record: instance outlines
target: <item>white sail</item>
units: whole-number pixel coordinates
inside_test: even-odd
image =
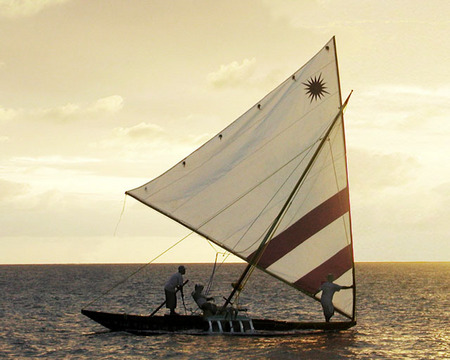
[[[126,193],[131,196],[186,226],[247,261],[251,261],[255,252],[302,175],[304,180],[278,225],[274,234],[256,265],[268,273],[313,297],[320,297],[319,287],[329,273],[333,274],[338,284],[353,285],[353,260],[345,147],[340,90],[334,37],[306,64],[249,110],[216,136],[161,176]],[[342,291],[336,294],[334,302],[336,309],[352,319],[354,310],[352,291]],[[321,138],[330,131],[323,143]],[[335,119],[335,125],[329,129]]]

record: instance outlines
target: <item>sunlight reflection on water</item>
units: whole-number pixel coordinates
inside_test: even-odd
[[[357,264],[358,300],[358,325],[350,330],[339,332],[303,333],[297,336],[270,337],[204,336],[181,335],[137,336],[121,332],[112,334],[79,313],[81,307],[136,269],[137,265],[45,266],[1,266],[0,289],[3,296],[0,312],[0,357],[24,359],[44,358],[49,359],[73,358],[80,359],[136,359],[147,358],[208,359],[222,357],[229,359],[265,358],[270,359],[399,359],[403,358],[444,359],[449,353],[450,263],[434,264]],[[261,273],[255,273],[254,281],[241,298],[241,304],[249,308],[249,315],[288,320],[322,320],[320,304],[307,298]],[[163,300],[162,286],[167,276],[173,272],[174,265],[153,265],[95,304],[97,310],[148,313]],[[219,301],[231,290],[230,283],[236,279],[242,269],[242,265],[226,265],[217,274],[212,293]],[[191,279],[190,286],[209,278],[211,265],[188,265],[187,278]],[[186,304],[188,310],[196,308],[187,295]]]

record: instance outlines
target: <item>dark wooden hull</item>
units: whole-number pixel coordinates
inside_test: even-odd
[[[86,310],[81,310],[82,314],[88,317],[107,328],[113,331],[126,331],[130,332],[137,331],[141,331],[170,332],[192,330],[204,331],[208,331],[208,323],[200,316],[186,316],[182,315],[178,316],[151,316],[114,313],[101,312]]]
[[[133,333],[146,335],[173,332],[179,332],[197,334],[207,334],[211,333],[211,323],[206,319],[201,316],[196,315],[160,316],[152,316],[111,313],[101,312],[86,310],[81,310],[82,314],[88,317],[107,328],[113,331],[124,331]],[[222,321],[223,326],[223,330],[219,333],[245,335],[280,334],[284,333],[287,334],[299,331],[328,330],[345,330],[355,325],[355,321],[343,322],[292,322],[263,319],[251,319],[253,328],[251,330],[247,327],[240,330],[234,331],[229,327],[233,326],[233,321]],[[235,328],[239,330],[239,325],[234,324]]]

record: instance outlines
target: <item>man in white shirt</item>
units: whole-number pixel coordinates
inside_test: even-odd
[[[333,297],[335,292],[337,292],[343,289],[349,289],[354,286],[341,286],[333,283],[334,277],[331,273],[327,277],[327,281],[322,284],[319,290],[323,291],[321,297],[321,302],[326,322],[330,322],[331,317],[334,315],[334,306],[332,302]]]
[[[185,267],[181,265],[178,268],[178,272],[172,275],[166,283],[164,287],[166,300],[166,306],[170,311],[170,315],[177,315],[175,311],[177,304],[176,290],[179,289],[181,292],[182,297],[183,295],[183,279],[182,275],[184,275],[186,271]]]

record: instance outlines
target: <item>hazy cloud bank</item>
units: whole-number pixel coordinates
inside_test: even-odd
[[[2,0],[0,3],[0,15],[5,17],[14,18],[27,17],[35,15],[47,8],[62,4],[67,3],[72,0]]]

